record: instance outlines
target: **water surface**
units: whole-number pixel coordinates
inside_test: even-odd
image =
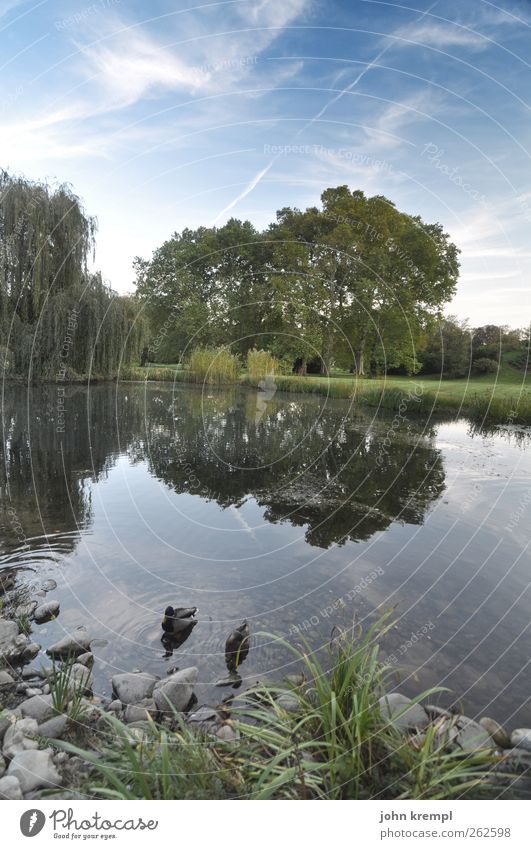
[[[463,701],[469,715],[488,713],[511,726],[531,725],[529,674],[529,506],[531,502],[531,455],[526,431],[473,432],[466,421],[428,421],[379,415],[321,397],[199,389],[151,383],[66,388],[64,431],[59,417],[57,386],[3,387],[3,454],[1,467],[0,566],[19,566],[21,579],[38,588],[45,578],[55,577],[62,612],[55,622],[34,627],[34,637],[45,647],[69,629],[85,623],[97,637],[95,674],[97,693],[110,696],[110,678],[115,672],[142,668],[163,675],[169,666],[198,666],[200,702],[221,696],[213,684],[224,675],[224,640],[234,625],[247,617],[253,632],[270,631],[299,643],[301,634],[316,648],[326,646],[334,626],[371,621],[380,609],[394,608],[399,622],[386,639],[383,653],[400,672],[400,689],[413,694],[431,685],[452,688],[442,701]],[[162,610],[169,604],[199,606],[199,623],[185,643],[168,658],[160,641]],[[294,671],[288,651],[263,638],[240,669],[246,682]]]

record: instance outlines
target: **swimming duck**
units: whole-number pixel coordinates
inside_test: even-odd
[[[165,633],[171,635],[179,634],[189,628],[193,628],[198,622],[194,617],[198,607],[184,608],[175,608],[168,606],[165,611],[162,623],[162,628]]]
[[[236,672],[239,664],[246,659],[249,651],[250,643],[250,632],[247,620],[244,620],[242,624],[233,630],[226,641],[225,648],[225,658],[227,669],[231,672]]]
[[[0,572],[0,596],[6,593],[14,587],[16,582],[16,571],[6,571],[4,572]]]

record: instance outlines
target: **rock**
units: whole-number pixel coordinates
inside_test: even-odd
[[[8,776],[13,776],[18,779],[22,792],[26,794],[36,789],[59,786],[61,778],[53,762],[51,749],[24,751],[17,754],[11,762],[8,771]]]
[[[19,630],[16,622],[6,619],[0,618],[0,658],[8,663],[22,656],[24,649],[27,644],[27,639],[23,634],[19,634]]]
[[[193,695],[193,688],[197,681],[198,670],[195,666],[178,671],[165,680],[157,683],[154,688],[153,695],[157,708],[162,711],[170,711],[172,706],[176,711],[183,711],[188,707]]]
[[[6,768],[6,763],[3,757],[0,754],[0,778],[4,775]]]
[[[495,743],[503,749],[510,748],[511,744],[510,736],[500,724],[494,720],[488,717],[484,717],[480,719],[479,723],[487,732]]]
[[[94,722],[100,718],[101,712],[98,705],[92,700],[82,698],[79,703],[80,713],[78,720],[81,723],[90,723]]]
[[[80,655],[79,655],[77,659],[77,663],[82,665],[88,668],[92,668],[94,661],[94,655],[90,652],[86,652]]]
[[[46,695],[50,694],[51,690],[51,688],[49,684],[45,684],[42,688],[42,692],[45,696]]]
[[[531,770],[531,752],[522,748],[514,748],[504,752],[503,757],[495,767],[495,771],[499,771],[511,773],[526,773]]]
[[[293,687],[297,688],[303,686],[306,681],[305,675],[302,673],[291,673],[286,675],[284,680]]]
[[[23,796],[20,784],[16,777],[8,775],[0,778],[0,799],[7,800],[22,800]]]
[[[107,707],[107,711],[118,713],[122,710],[122,703],[119,699],[115,699],[109,703]]]
[[[53,579],[46,579],[41,586],[41,590],[45,592],[46,593],[57,588],[57,582]]]
[[[60,608],[60,603],[56,600],[51,600],[40,605],[35,609],[34,614],[35,622],[40,623],[48,621],[58,615]]]
[[[33,642],[27,642],[23,648],[22,657],[25,662],[32,660],[39,652],[41,649],[41,645]]]
[[[206,706],[202,706],[187,717],[187,722],[191,724],[199,724],[217,722],[219,721],[219,717],[217,709]]]
[[[38,734],[38,725],[34,718],[25,718],[17,721],[9,726],[5,733],[3,743],[2,752],[5,757],[10,759],[22,751],[36,749],[38,748],[38,741],[35,739]]]
[[[16,721],[16,717],[14,713],[10,711],[4,710],[0,716],[0,741],[3,741],[5,733],[10,726]]]
[[[238,736],[236,731],[231,725],[227,724],[223,724],[217,729],[215,733],[216,737],[224,742],[231,744],[234,744],[238,742]]]
[[[22,673],[22,677],[24,680],[31,679],[45,679],[45,673],[40,669],[30,666],[23,669]]]
[[[42,690],[38,688],[34,688],[30,687],[29,688],[25,688],[25,694],[27,698],[30,698],[37,695],[42,695]]]
[[[137,704],[145,698],[149,698],[152,694],[155,686],[159,680],[157,677],[148,673],[138,672],[140,673],[123,673],[113,676],[112,681],[113,690],[117,698],[124,704]]]
[[[420,704],[413,702],[402,694],[396,692],[385,695],[379,699],[380,712],[383,718],[400,731],[405,732],[410,729],[421,729],[426,727],[430,721],[426,712]]]
[[[145,720],[148,720],[156,711],[155,703],[153,699],[145,699],[143,703],[136,705],[128,704],[125,709],[124,716],[124,721],[128,724]]]
[[[85,626],[81,626],[71,634],[66,636],[56,643],[51,646],[47,649],[47,654],[53,657],[66,657],[73,655],[77,655],[85,653],[89,651],[92,638]]]
[[[15,613],[15,618],[22,617],[31,617],[33,614],[37,606],[37,601],[32,601],[22,604],[16,608]]]
[[[60,714],[51,718],[38,726],[38,732],[40,736],[50,739],[57,739],[61,738],[67,727],[68,721],[68,716],[65,714]]]
[[[69,697],[80,693],[89,694],[92,692],[93,684],[93,676],[91,670],[85,666],[76,662],[76,663],[71,666],[68,684],[68,689]]]
[[[279,695],[276,700],[276,704],[284,710],[289,713],[297,713],[300,709],[300,705],[298,699],[290,693],[286,692]]]
[[[510,742],[512,746],[531,752],[531,729],[527,728],[514,729],[511,735]]]
[[[489,733],[477,722],[465,716],[458,716],[448,733],[448,743],[453,747],[457,747],[464,751],[471,752],[483,749],[493,749],[493,741]]]
[[[8,672],[4,670],[0,670],[0,686],[4,687],[5,686],[9,686],[15,683],[13,678]]]
[[[52,695],[37,695],[23,702],[19,706],[22,717],[30,717],[36,720],[39,724],[42,723],[54,715],[54,709]]]

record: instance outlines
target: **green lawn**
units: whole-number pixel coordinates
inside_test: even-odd
[[[509,365],[508,361],[514,357],[514,352],[507,352],[502,355],[502,360],[497,374],[457,379],[442,379],[436,375],[418,375],[414,377],[392,376],[368,379],[360,379],[347,372],[334,371],[330,379],[319,375],[287,375],[275,377],[276,391],[307,393],[347,399],[354,397],[361,404],[395,410],[402,409],[405,403],[408,411],[425,413],[442,412],[461,412],[481,422],[519,424],[531,424],[531,373],[527,374]],[[175,364],[156,363],[143,368],[124,369],[121,379],[191,382],[191,375]],[[243,371],[239,382],[243,385],[252,386],[252,382]]]

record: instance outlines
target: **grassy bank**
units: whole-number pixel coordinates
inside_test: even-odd
[[[164,718],[135,724],[135,729],[109,714],[102,714],[97,735],[89,748],[66,741],[53,744],[82,760],[91,770],[74,790],[92,797],[130,799],[200,799],[239,798],[262,799],[423,799],[482,798],[501,794],[500,775],[491,771],[502,763],[490,747],[467,752],[450,745],[455,717],[436,718],[421,734],[405,734],[384,716],[379,700],[390,688],[391,671],[378,660],[382,622],[362,636],[354,628],[337,636],[330,648],[330,655],[323,665],[306,645],[301,650],[277,638],[296,658],[305,672],[294,681],[254,688],[221,707],[225,728],[231,732],[222,739],[203,727],[193,727],[180,713],[168,710]],[[421,694],[415,703],[434,695],[434,691]]]
[[[339,399],[353,400],[360,405],[394,411],[407,409],[408,413],[416,412],[425,415],[440,413],[465,415],[478,423],[531,425],[531,378],[503,363],[498,374],[466,379],[442,380],[436,376],[418,376],[414,378],[390,376],[383,379],[358,379],[352,376],[333,376],[329,378],[311,375],[303,376],[291,375],[275,376],[274,380],[277,392],[312,394]],[[197,378],[191,372],[177,367],[160,364],[143,368],[125,368],[120,374],[121,380],[155,380],[197,384]],[[257,382],[243,371],[236,382],[244,386],[256,388]]]

